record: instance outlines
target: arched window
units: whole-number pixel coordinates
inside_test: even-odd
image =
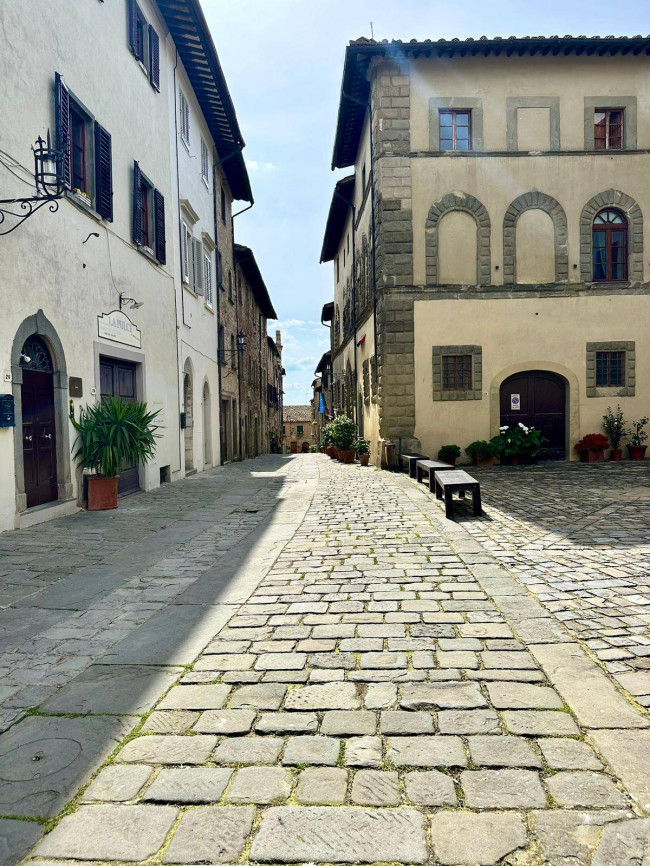
[[[604,209],[597,214],[593,222],[593,260],[592,277],[594,281],[614,281],[627,279],[627,236],[628,230],[626,218],[618,210],[610,209]]]

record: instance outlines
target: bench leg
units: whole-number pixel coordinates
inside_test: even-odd
[[[442,488],[439,483],[438,483],[434,480],[435,493],[437,501],[438,500],[442,500],[443,497],[442,492]],[[434,474],[434,478],[435,480],[435,476]]]
[[[444,492],[445,506],[445,513],[447,519],[454,520],[454,513],[453,506],[452,491],[450,488],[446,488]]]
[[[481,516],[483,512],[482,513],[482,508],[480,486],[477,485],[472,491],[473,505],[473,512],[474,516]]]
[[[431,493],[435,493],[435,487],[436,489],[435,480],[435,473],[431,472],[430,471],[429,478],[429,492]]]
[[[421,484],[422,478],[422,472],[421,467],[416,466],[416,472],[417,482]]]

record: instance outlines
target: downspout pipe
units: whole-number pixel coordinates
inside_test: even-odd
[[[185,373],[181,370],[180,333],[178,297],[175,285],[174,294],[176,330],[177,378],[178,400],[178,416],[180,429],[180,414],[183,410],[184,389],[180,387],[181,376]],[[177,97],[176,76],[178,65],[178,50],[176,47],[176,58],[173,72],[174,90],[174,119],[175,141],[174,145],[176,168],[177,205],[180,211],[180,183],[178,149],[178,114]],[[182,323],[184,323],[184,300],[183,289],[182,256],[179,256],[181,317]],[[179,428],[178,435],[178,457],[179,461],[178,472],[180,473],[183,467],[183,448],[181,442],[184,436]],[[182,250],[182,239],[178,248]]]

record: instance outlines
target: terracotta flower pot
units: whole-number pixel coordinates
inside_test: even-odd
[[[639,461],[644,459],[647,446],[643,445],[638,446],[628,445],[629,456],[631,460]]]
[[[476,462],[475,465],[480,466],[492,466],[495,461],[495,457],[493,456],[486,459],[480,459],[476,458]]]
[[[118,502],[118,480],[119,476],[109,477],[94,475],[88,476],[88,510],[93,511],[108,510],[117,508]]]
[[[361,466],[368,466],[369,464],[369,454],[360,454],[359,457],[359,462]]]
[[[588,449],[586,452],[586,462],[592,463],[604,461],[604,449]]]
[[[355,457],[355,452],[352,450],[340,450],[340,461],[346,464],[350,464],[354,463]]]
[[[514,466],[519,465],[519,458],[520,457],[512,455],[510,459],[510,463]]]
[[[622,450],[612,450],[611,453],[611,460],[617,462],[622,460]]]

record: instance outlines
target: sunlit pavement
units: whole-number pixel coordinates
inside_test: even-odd
[[[290,458],[270,457],[216,471],[124,502],[113,515],[78,515],[41,528],[0,536],[8,567],[3,657],[7,731],[0,737],[0,798],[4,815],[40,818],[44,823],[0,820],[8,864],[35,848],[35,858],[166,863],[266,862],[494,864],[632,864],[650,842],[650,717],[641,705],[648,694],[643,649],[650,641],[642,563],[646,557],[649,478],[645,467],[544,467],[480,470],[486,517],[474,519],[460,507],[453,523],[423,487],[401,475],[334,463],[320,454]],[[601,643],[625,655],[608,658]]]

